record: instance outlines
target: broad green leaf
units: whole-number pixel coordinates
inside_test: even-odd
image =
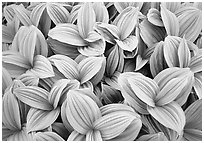
[[[191,57],[190,52],[190,50],[187,44],[187,42],[185,38],[183,38],[180,43],[178,49],[178,54],[179,64],[181,68],[184,68],[189,66],[190,64]]]
[[[69,18],[69,13],[67,9],[61,5],[56,3],[47,3],[46,5],[46,9],[48,14],[51,19],[55,24],[56,25],[59,23],[67,23]]]
[[[138,22],[138,16],[139,12],[138,8],[136,8],[131,6],[129,7],[128,7],[120,13],[114,21],[113,24],[117,26],[119,28],[120,32],[120,39],[123,40],[127,38],[131,33],[136,26]]]
[[[11,129],[9,130],[17,131],[21,129],[21,119],[20,115],[19,106],[18,102],[15,96],[11,91],[11,89],[7,91],[4,95],[2,99],[2,122],[6,128]]]
[[[34,108],[31,108],[28,113],[27,117],[27,121],[26,128],[28,133],[34,131],[42,130],[48,127],[57,119],[60,112],[60,108],[56,108],[56,109],[50,111],[46,111]]]
[[[193,56],[191,59],[189,67],[193,73],[196,73],[202,71],[202,54],[198,54],[198,55]]]
[[[193,85],[197,95],[198,95],[199,99],[203,98],[202,97],[202,72],[198,72],[200,73],[195,73],[194,76],[195,82],[194,80],[194,85]]]
[[[132,89],[138,98],[144,102],[148,105],[154,107],[155,107],[155,105],[154,100],[156,96],[159,92],[159,88],[155,81],[153,81],[153,80],[138,73],[137,75],[131,78],[129,78],[127,79]]]
[[[88,42],[90,42],[88,43],[94,42],[101,39],[102,38],[101,35],[94,31],[90,31],[88,34],[87,38],[83,39]]]
[[[154,8],[150,8],[147,14],[147,18],[149,22],[150,22],[156,26],[158,26],[163,27],[164,25],[162,21],[160,12],[156,9]]]
[[[93,7],[92,8],[92,3],[88,2],[84,3],[80,8],[78,14],[77,22],[77,26],[79,31],[79,35],[83,38],[85,38],[83,39],[87,38],[89,32],[93,30],[93,27],[96,21],[96,17]]]
[[[38,26],[42,15],[44,10],[45,10],[46,6],[46,3],[41,3],[36,6],[35,7],[31,12],[30,17],[31,20],[33,25]]]
[[[144,42],[148,47],[149,48],[150,48],[156,43],[164,40],[165,34],[165,29],[163,27],[159,27],[154,25],[147,20],[143,20],[139,25],[140,33],[140,35]]]
[[[137,141],[168,141],[168,140],[164,134],[163,132],[158,132],[160,133],[150,134],[144,135],[137,139]]]
[[[168,104],[163,106],[153,107],[147,106],[147,109],[150,114],[159,122],[163,125],[171,129],[176,131],[177,133],[181,135],[186,122],[186,120],[184,112],[180,106],[176,102],[172,102]]]
[[[103,60],[105,60],[105,58],[103,57],[89,57],[81,61],[78,65],[78,67],[80,75],[79,79],[81,83],[82,84],[89,80],[100,70],[102,66]]]
[[[155,99],[155,104],[158,106],[163,106],[171,102],[175,99],[177,98],[177,97],[181,92],[184,87],[187,86],[187,79],[181,78],[174,78],[170,80],[161,90],[158,94]]]
[[[116,137],[122,133],[131,123],[132,122],[134,121],[135,117],[127,113],[118,111],[120,112],[116,112],[108,114],[102,117],[95,121],[94,126],[95,129],[100,131],[102,136],[103,140],[109,140]]]
[[[67,140],[68,141],[86,141],[86,136],[77,132],[78,131],[73,131],[69,136]]]
[[[39,55],[38,55],[34,57],[33,66],[34,67],[30,70],[40,78],[46,78],[55,76],[55,74],[53,70],[52,66],[50,62],[46,57]]]
[[[38,132],[34,135],[37,142],[38,141],[64,141],[64,140],[61,136],[54,132]]]
[[[89,130],[86,134],[86,141],[102,141],[102,139],[101,134],[99,130]]]
[[[79,77],[78,69],[77,67],[77,63],[73,60],[67,56],[61,55],[54,55],[50,57],[49,58],[49,59],[56,67],[66,78],[71,79],[78,79]]]
[[[180,25],[179,30],[179,36],[182,37],[185,35],[185,38],[193,42],[196,40],[202,29],[202,11],[194,7],[184,7],[175,12],[178,18],[179,24]]]
[[[198,100],[197,100],[190,105],[185,111],[186,118],[186,122],[185,129],[195,129],[202,130],[202,125],[201,127],[202,123],[202,99]]]
[[[30,106],[38,109],[45,110],[52,110],[53,108],[53,107],[48,101],[48,95],[49,93],[45,90],[42,88],[35,86],[28,86],[24,87],[20,87],[14,90],[14,94],[16,95],[18,99]]]
[[[28,26],[32,25],[32,23],[30,19],[30,11],[29,11],[26,9],[25,8],[22,4],[21,5],[17,5],[14,7],[14,11],[16,15],[21,22],[24,26]]]
[[[181,2],[161,2],[161,3],[165,8],[166,6],[166,10],[167,9],[173,13],[175,13],[175,11],[177,11],[181,6]]]
[[[119,47],[124,50],[131,52],[135,49],[137,48],[138,44],[138,38],[136,36],[130,35],[130,36],[123,40],[124,41],[116,40],[115,40]]]
[[[67,95],[67,102],[66,115],[69,122],[74,129],[78,132],[82,134],[86,134],[88,130],[92,129],[92,125],[94,121],[101,117],[101,114],[99,108],[95,102],[89,97],[85,95],[81,94],[76,91],[72,90],[70,90]]]
[[[165,28],[167,33],[167,35],[172,36],[179,36],[179,21],[175,14],[170,11],[162,4],[160,5],[161,9],[161,17]]]
[[[67,44],[78,46],[85,46],[87,45],[80,35],[79,36],[79,32],[76,25],[68,23],[64,24],[57,24],[57,26],[50,30],[48,34],[49,38],[50,36],[51,38]]]
[[[94,10],[96,17],[96,22],[100,22],[107,23],[109,22],[109,16],[108,11],[103,2],[94,2],[92,6]]]
[[[179,67],[178,49],[181,39],[180,37],[172,36],[167,36],[164,41],[164,57],[169,67]]]
[[[28,70],[28,71],[25,72],[27,73],[22,74],[18,77],[16,79],[20,80],[27,86],[38,86],[39,81],[39,77],[37,76],[32,72]]]

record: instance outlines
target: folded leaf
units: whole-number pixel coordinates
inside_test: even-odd
[[[86,134],[86,132],[92,128],[92,126],[93,122],[99,118],[100,118],[101,114],[99,109],[96,103],[89,97],[79,93],[77,91],[71,90],[70,90],[67,95],[67,102],[66,115],[69,122],[74,129],[78,132],[82,134]]]
[[[86,41],[90,43],[94,42],[101,39],[102,38],[101,35],[94,31],[90,31],[88,34],[87,38],[83,39]]]
[[[35,135],[36,142],[37,141],[64,141],[64,140],[61,136],[54,132],[37,132]]]
[[[3,67],[2,68],[2,93],[3,95],[5,91],[7,87],[8,87],[12,84],[12,80],[11,76],[7,70]]]
[[[162,2],[160,3],[170,11],[173,13],[178,10],[181,6],[181,2]]]
[[[194,76],[195,82],[194,80],[194,85],[193,85],[197,95],[198,95],[199,99],[203,98],[202,97],[202,72],[198,72],[200,73],[195,73]]]
[[[60,112],[60,108],[56,108],[56,109],[50,111],[46,111],[34,108],[31,108],[28,113],[27,118],[27,124],[26,128],[28,133],[34,131],[42,130],[46,128],[52,124],[57,118]]]
[[[189,67],[190,68],[192,72],[196,73],[202,71],[202,54],[198,54],[198,55],[193,56],[191,59]]]
[[[202,141],[202,131],[201,130],[193,129],[184,129],[184,133],[183,138],[188,141]]]
[[[120,13],[126,8],[130,6],[137,7],[139,7],[138,11],[139,10],[140,11],[143,5],[143,2],[114,2],[114,5],[118,12]]]
[[[2,126],[2,141],[7,141],[8,137],[12,136],[16,131],[13,131],[9,129],[5,126],[4,125],[3,123]]]
[[[78,46],[86,46],[86,43],[85,42],[79,34],[79,32],[76,25],[68,23],[64,24],[57,24],[57,26],[50,30],[48,34],[49,38],[50,36],[51,38],[67,44]]]
[[[55,74],[53,70],[52,66],[50,62],[46,57],[39,55],[35,56],[34,59],[33,68],[30,70],[40,78],[46,78],[55,76]]]
[[[69,136],[67,140],[70,141],[86,141],[86,136],[77,132],[78,131],[73,131]]]
[[[131,33],[135,27],[138,21],[138,16],[139,12],[138,8],[136,8],[131,6],[129,7],[128,7],[121,12],[114,21],[113,24],[117,26],[119,28],[120,32],[120,39],[123,40],[127,38]]]
[[[68,22],[69,14],[68,10],[66,8],[59,4],[55,3],[47,3],[46,8],[48,14],[51,19],[55,24],[56,25],[59,23],[66,23]]]
[[[54,55],[50,57],[49,58],[50,62],[51,61],[52,64],[53,62],[56,67],[66,78],[71,79],[78,79],[79,77],[79,75],[77,67],[77,63],[73,60],[67,56],[61,55]]]
[[[148,21],[157,26],[159,26],[163,27],[164,25],[162,21],[160,12],[156,9],[155,8],[151,8],[151,10],[150,8],[147,14],[147,17]]]
[[[172,102],[168,104],[160,107],[161,106],[156,107],[152,107],[148,106],[147,107],[148,112],[158,121],[163,125],[171,129],[176,131],[177,133],[181,135],[182,132],[185,124],[185,116],[184,112],[180,106],[176,102]]]
[[[32,72],[28,70],[29,71],[25,71],[27,72],[23,74],[16,78],[16,79],[20,80],[27,86],[38,86],[39,81],[39,77],[37,76]]]
[[[9,22],[11,23],[7,23],[7,26],[3,25],[2,26],[2,42],[7,43],[12,43],[13,40],[16,33],[15,32],[14,22]]]
[[[19,108],[18,102],[15,96],[11,91],[12,90],[8,90],[4,95],[2,101],[2,122],[6,128],[11,129],[9,130],[17,131],[21,129],[21,120]]]
[[[43,11],[44,11],[46,7],[46,3],[42,3],[38,4],[37,6],[35,6],[30,15],[30,19],[31,19],[33,25],[38,26],[38,25],[40,21],[41,15],[42,17]]]
[[[86,137],[86,141],[102,141],[102,139],[100,131],[96,130],[97,131],[93,130],[91,130],[87,132]]]
[[[15,13],[14,9],[16,5],[14,4],[10,4],[12,5],[8,5],[3,8],[3,12],[6,19],[8,23],[12,21],[14,18]]]
[[[61,137],[66,140],[67,140],[67,139],[71,132],[68,131],[63,124],[64,123],[59,122],[55,122],[51,125],[52,127],[52,131],[54,131],[56,133]]]
[[[103,2],[94,2],[93,5],[92,4],[96,17],[96,22],[100,22],[107,23],[109,22],[109,16],[108,11]]]
[[[77,22],[77,26],[79,31],[80,36],[85,39],[86,38],[87,38],[89,32],[93,30],[93,27],[96,21],[96,16],[94,10],[92,6],[92,3],[88,2],[84,3],[80,8],[78,14]]]
[[[136,48],[138,44],[138,38],[136,36],[132,36],[132,35],[126,38],[126,39],[122,41],[118,40],[115,40],[119,47],[124,50],[131,52],[135,49],[136,49]]]
[[[136,64],[135,71],[137,71],[144,67],[145,65],[148,61],[147,59],[144,59],[140,56],[142,55],[137,55],[136,58]]]
[[[163,132],[158,132],[160,133],[150,134],[144,135],[137,139],[137,141],[168,141],[168,140],[164,134]]]
[[[190,65],[190,61],[191,57],[189,48],[187,44],[187,42],[185,38],[183,38],[180,43],[178,48],[178,52],[179,64],[181,68],[184,68],[189,66]]]
[[[82,84],[89,80],[101,69],[104,58],[105,57],[89,57],[81,61],[78,65],[78,67],[80,75],[79,79],[80,79],[81,84]]]
[[[52,105],[48,102],[48,95],[49,93],[45,90],[42,88],[34,86],[27,86],[25,87],[20,87],[14,90],[14,94],[18,97],[18,99],[32,107],[43,110],[51,110],[53,109]]]

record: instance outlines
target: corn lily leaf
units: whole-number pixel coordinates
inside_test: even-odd
[[[173,13],[174,13],[181,7],[181,3],[179,2],[161,2],[161,3],[165,8],[166,6],[166,10],[167,9]]]
[[[119,28],[117,26],[110,24],[105,23],[97,22],[94,27],[94,29],[98,31],[105,39],[107,42],[111,43],[115,43],[115,39],[119,39]]]
[[[41,3],[37,5],[36,5],[31,12],[30,17],[31,20],[33,25],[38,26],[40,21],[40,19],[46,7],[46,3]]]
[[[194,7],[183,7],[175,12],[176,16],[177,15],[180,27],[179,28],[179,36],[182,37],[185,35],[185,38],[193,42],[196,40],[202,29],[201,27],[202,23],[202,14],[201,10],[198,9]]]
[[[7,87],[8,87],[12,84],[12,80],[11,76],[7,70],[3,67],[2,68],[2,93],[3,95],[5,91]]]
[[[176,99],[179,94],[181,93],[182,89],[186,86],[188,82],[187,83],[187,79],[178,78],[174,78],[170,80],[161,90],[158,94],[155,99],[155,102],[157,106],[163,106],[171,102]]]
[[[118,12],[120,13],[126,8],[130,6],[134,7],[138,7],[139,12],[140,11],[143,5],[143,2],[114,2],[114,5]]]
[[[11,4],[11,5],[6,6],[3,8],[3,12],[6,20],[8,23],[12,21],[13,21],[15,13],[15,11],[14,10],[16,5],[15,4]]]
[[[85,46],[87,45],[80,35],[79,36],[79,32],[76,25],[68,23],[64,24],[57,24],[57,26],[50,30],[48,34],[49,38],[50,36],[51,38],[67,44],[78,46]]]
[[[52,131],[53,131],[63,138],[65,140],[66,140],[71,132],[68,131],[63,124],[63,123],[58,122],[54,122],[52,125]]]
[[[6,68],[11,76],[12,77],[17,77],[22,74],[26,72],[27,70],[31,68],[31,66],[28,60],[23,56],[19,53],[11,50],[7,51],[4,51],[2,54],[2,60],[3,64],[2,62],[4,68]]]
[[[68,120],[70,124],[77,132],[82,134],[86,134],[88,130],[92,128],[92,125],[94,121],[101,117],[101,114],[99,108],[95,102],[89,97],[85,95],[81,94],[80,95],[77,91],[71,90],[67,93],[67,102],[66,115]]]
[[[80,75],[79,80],[80,78],[80,83],[82,84],[89,80],[95,75],[96,75],[97,71],[98,73],[99,71],[100,70],[102,66],[103,60],[105,60],[105,58],[103,57],[89,57],[81,61],[78,65],[78,67]]]
[[[137,71],[141,69],[141,68],[145,66],[145,64],[149,61],[146,59],[144,59],[140,56],[142,55],[137,55],[136,58],[136,64],[135,71]]]
[[[195,73],[194,76],[195,82],[194,80],[194,85],[193,86],[200,100],[202,97],[202,72],[198,72],[200,73]]]
[[[136,36],[132,36],[132,35],[126,38],[126,39],[122,41],[118,40],[115,40],[119,47],[124,50],[131,52],[137,47],[138,43],[138,38]]]
[[[175,67],[175,66],[179,67],[179,60],[178,56],[177,52],[178,54],[178,49],[181,39],[180,37],[172,36],[167,36],[164,41],[164,55],[166,62],[167,63],[169,67]]]
[[[32,72],[28,70],[29,71],[25,71],[27,72],[17,77],[16,79],[20,80],[27,86],[38,86],[39,81],[39,77],[37,76]]]
[[[7,26],[3,25],[2,26],[2,42],[7,43],[12,43],[13,40],[16,33],[15,30],[15,25],[14,21],[7,23]]]
[[[164,47],[164,42],[162,41],[158,43],[157,43],[153,52],[151,56],[150,57],[150,61],[149,59],[150,65],[150,69],[153,76],[154,77],[160,72],[168,67],[164,58],[163,49],[164,49],[163,45]]]
[[[144,42],[148,47],[148,48],[152,47],[155,43],[162,41],[163,41],[163,40],[165,36],[165,32],[164,28],[156,26],[151,23],[147,20],[143,20],[139,25],[140,33],[140,35]]]
[[[9,90],[4,94],[2,101],[2,122],[6,128],[7,128],[14,131],[21,130],[21,119],[20,115],[19,106],[18,102],[15,96],[12,92],[13,91]]]
[[[161,17],[165,28],[167,33],[167,35],[174,36],[178,36],[179,34],[179,21],[175,14],[168,10],[165,6],[161,4],[160,6],[161,8]]]
[[[34,108],[31,108],[28,113],[27,118],[27,124],[26,128],[28,133],[34,131],[42,130],[46,128],[52,124],[57,118],[60,112],[60,108],[57,108],[53,110],[49,111],[42,110]]]
[[[118,83],[120,88],[119,88],[121,92],[123,97],[124,97],[126,103],[132,107],[137,111],[142,114],[149,114],[146,108],[147,106],[148,105],[144,102],[135,94],[128,81],[128,78],[138,76],[138,73],[128,72],[124,73],[122,73],[118,78]]]
[[[143,74],[136,73],[134,77],[127,79],[130,85],[130,86],[137,97],[148,105],[154,107],[155,107],[155,105],[154,100],[156,96],[159,92],[159,88],[155,81],[154,81],[149,78],[142,75]]]
[[[39,55],[38,55],[34,57],[34,60],[33,63],[34,61],[33,68],[30,70],[35,74],[40,78],[46,78],[55,76],[52,66],[50,62],[46,57]]]
[[[69,23],[73,23],[76,22],[78,14],[78,12],[81,6],[81,4],[77,4],[79,5],[74,5],[71,10],[70,12],[70,16],[68,21]]]
[[[88,2],[87,2],[83,4],[80,8],[78,12],[77,25],[79,31],[79,35],[83,38],[87,38],[89,32],[92,31],[93,31],[93,27],[96,21],[96,16],[94,10],[92,6],[92,3]]]
[[[46,5],[46,9],[48,14],[50,18],[55,24],[56,25],[59,23],[67,23],[69,18],[69,13],[67,9],[61,5],[56,3],[47,3]]]
[[[71,89],[75,89],[79,88],[79,84],[80,84],[77,80],[61,79],[57,81],[56,81],[52,86],[51,90],[49,94],[48,99],[51,105],[52,104],[55,110],[55,107],[56,109],[59,103],[62,103],[66,100],[63,98],[66,98],[64,94],[65,94]]]
[[[186,121],[184,112],[182,109],[176,102],[172,102],[168,104],[163,106],[153,107],[147,106],[147,109],[150,114],[158,121],[163,125],[171,129],[176,131],[179,134],[181,134],[185,125],[186,122],[185,123],[185,119]]]
[[[193,129],[202,130],[202,125],[201,127],[202,121],[202,100],[197,100],[191,104],[185,111],[186,118],[186,122],[185,129]],[[184,133],[185,135],[185,131],[184,129]]]
[[[13,131],[9,129],[5,126],[4,125],[3,123],[2,126],[2,141],[7,141],[7,138],[13,135],[16,131]]]
[[[183,38],[180,43],[178,48],[178,52],[179,64],[181,68],[184,68],[189,66],[190,64],[191,57],[189,48],[188,47],[187,42],[185,38]]]
[[[96,17],[96,22],[100,22],[107,23],[109,22],[109,15],[107,9],[104,4],[103,2],[94,2],[92,6],[94,10]]]
[[[94,128],[100,131],[102,136],[103,140],[109,140],[116,137],[122,133],[131,123],[132,122],[134,121],[135,117],[124,112],[115,112],[106,115],[98,119],[94,124]]]
[[[100,131],[96,130],[97,131],[93,130],[89,130],[86,135],[86,141],[102,141],[102,139]]]
[[[164,134],[163,132],[158,132],[160,133],[150,134],[144,135],[137,139],[137,141],[168,141],[168,140]]]
[[[102,39],[101,35],[99,34],[95,31],[90,31],[88,34],[87,38],[83,39],[86,41],[90,43],[94,42],[98,40]]]
[[[16,15],[23,25],[28,26],[32,25],[32,23],[30,19],[30,12],[26,9],[25,8],[22,4],[21,5],[17,5],[14,7],[14,11]]]
[[[147,17],[148,21],[157,26],[163,27],[164,25],[162,21],[160,12],[156,9],[155,8],[151,8],[151,10],[150,8],[147,14]]]
[[[27,134],[26,129],[24,126],[23,129],[17,132],[16,132],[12,135],[7,138],[7,141],[34,141],[35,139],[34,140],[34,135],[32,133],[28,133]]]
[[[183,137],[184,141],[202,141],[202,131],[201,130],[193,129],[184,129],[184,133]]]
[[[138,8],[132,7],[128,7],[122,11],[117,17],[114,21],[113,24],[117,26],[119,28],[120,32],[120,39],[123,40],[127,38],[131,33],[135,27],[138,22],[138,16],[139,12]]]
[[[18,97],[18,99],[30,106],[38,109],[45,110],[52,110],[53,108],[53,107],[48,101],[48,95],[49,93],[45,90],[42,88],[34,86],[29,86],[25,87],[20,87],[14,90],[14,94]]]
[[[64,141],[64,140],[61,136],[54,132],[37,132],[34,136],[35,140],[38,141]]]
[[[198,55],[193,56],[191,59],[189,67],[190,68],[192,72],[196,73],[202,71],[202,54],[198,54]]]
[[[79,75],[77,67],[77,63],[73,60],[67,56],[61,55],[54,55],[50,57],[49,58],[49,59],[56,67],[66,78],[71,79],[78,79],[79,77]]]
[[[77,132],[78,131],[73,131],[69,136],[67,141],[86,141],[86,136]]]

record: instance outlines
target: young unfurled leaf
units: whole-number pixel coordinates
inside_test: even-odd
[[[18,97],[18,99],[32,107],[43,110],[52,110],[53,108],[53,107],[48,101],[48,95],[49,93],[45,90],[39,87],[33,86],[28,86],[26,87],[20,87],[14,90],[14,94]]]
[[[107,9],[104,4],[103,2],[94,2],[92,6],[94,10],[96,17],[96,22],[99,22],[108,23],[109,19],[109,15]]]
[[[27,124],[26,128],[28,133],[34,131],[42,130],[46,128],[52,124],[57,118],[60,112],[60,108],[57,108],[51,111],[46,111],[34,108],[31,108],[28,113],[27,118]]]
[[[35,136],[35,140],[38,141],[64,141],[64,139],[56,133],[54,132],[38,132],[33,136]]]
[[[160,7],[161,5],[161,17],[165,28],[168,35],[171,36],[178,36],[179,34],[179,21],[175,14],[168,10],[165,6],[161,4]]]
[[[148,106],[147,109],[150,114],[158,121],[165,126],[174,130],[179,134],[181,134],[183,130],[185,123],[185,116],[184,112],[180,106],[176,102],[172,102],[168,104],[160,107],[161,106],[156,107],[152,107]]]
[[[78,14],[77,22],[77,26],[79,31],[79,35],[83,38],[85,38],[83,39],[87,38],[89,32],[93,30],[93,27],[96,21],[96,17],[93,7],[92,8],[92,3],[88,2],[84,3],[80,8]]]
[[[147,14],[147,17],[148,21],[157,26],[159,26],[163,27],[164,25],[162,21],[160,12],[156,9],[155,8],[151,8],[151,10],[150,8]]]
[[[90,130],[94,121],[101,117],[101,114],[99,108],[95,102],[89,97],[85,95],[81,94],[80,95],[77,91],[71,90],[70,90],[67,95],[67,102],[66,115],[68,120],[71,125],[77,132],[82,134],[86,134],[88,130]]]

